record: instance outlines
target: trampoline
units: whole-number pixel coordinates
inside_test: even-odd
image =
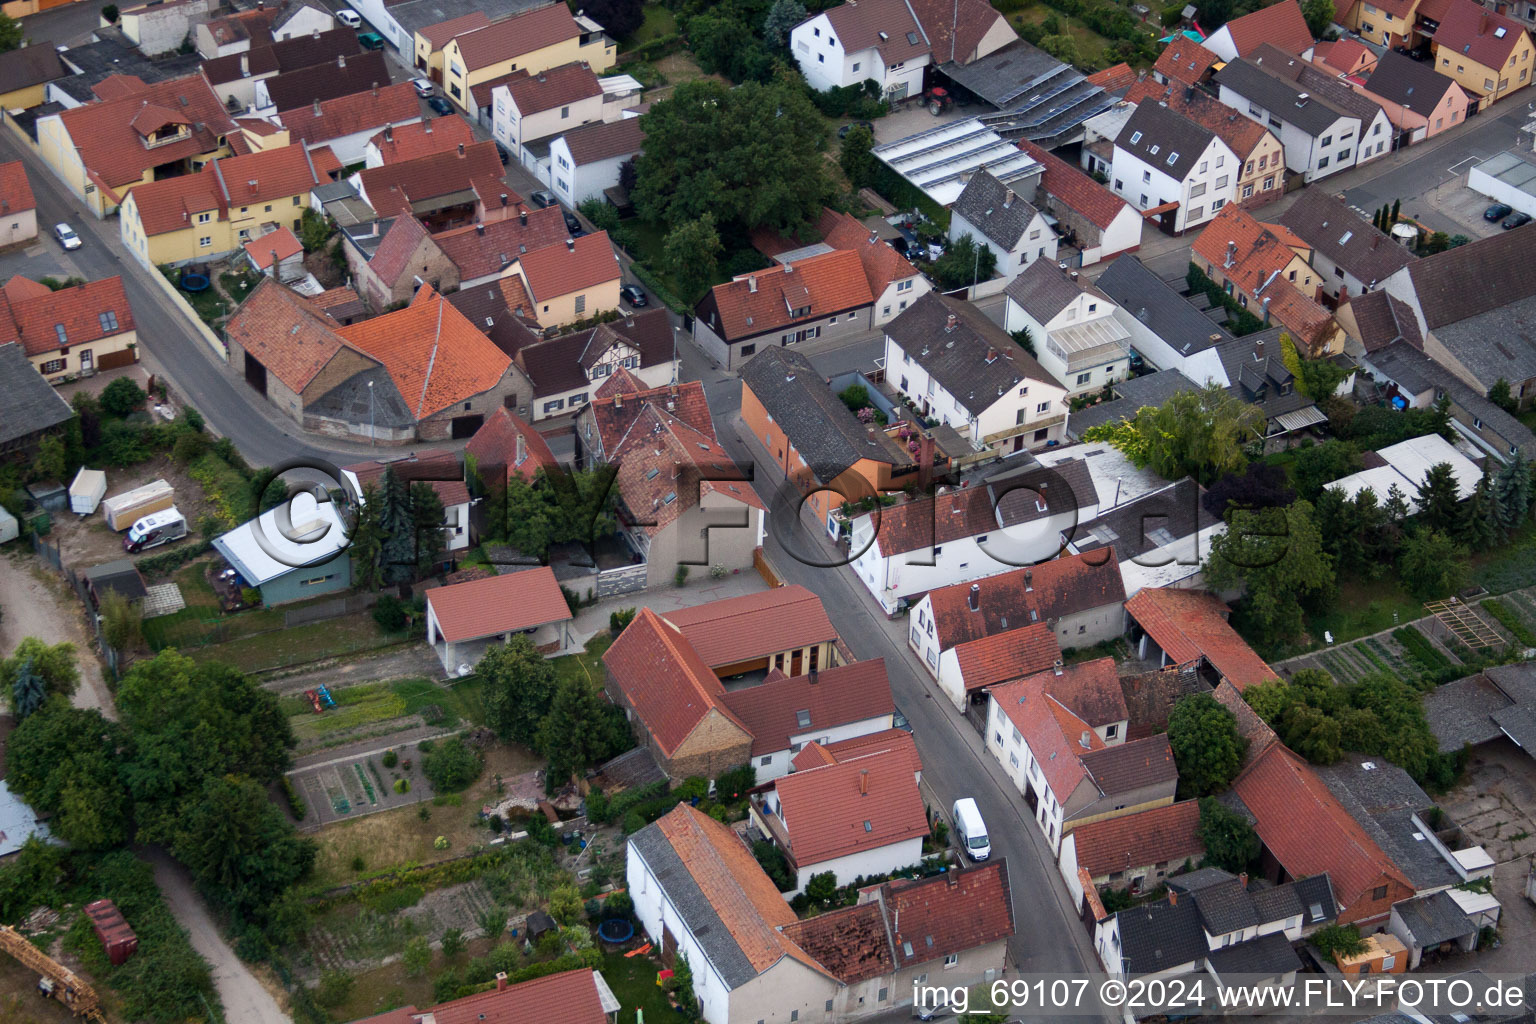
[[[194,273],[182,273],[179,284],[183,290],[194,293],[207,290],[211,283],[209,278],[206,274]]]
[[[604,920],[597,929],[600,939],[606,942],[617,944],[630,940],[634,934],[634,928],[630,921],[620,918]]]

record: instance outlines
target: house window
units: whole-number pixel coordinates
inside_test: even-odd
[[[891,312],[891,308],[888,304],[882,307],[882,316],[889,316]]]
[[[1263,190],[1270,190],[1274,187],[1275,177],[1272,175],[1265,178],[1263,182]]]
[[[1048,428],[1043,428],[1035,431],[1033,438],[1033,442],[1040,442],[1046,440],[1049,432]],[[1032,622],[1035,613],[1032,612]]]
[[[818,63],[825,64],[825,56],[819,53],[817,57]],[[791,1019],[796,1019],[795,1017]]]
[[[1191,187],[1189,195],[1191,199],[1201,196],[1206,192],[1207,184],[1201,183]]]
[[[113,331],[117,330],[119,325],[114,311],[109,310],[99,314],[99,322],[103,332]]]
[[[852,72],[856,73],[860,70],[861,66],[861,62],[854,62],[852,65]]]
[[[1495,82],[1491,79],[1485,79],[1484,86],[1485,91],[1493,91],[1495,87]],[[1458,71],[1460,71],[1461,67],[1458,67]]]
[[[579,314],[584,312],[585,308],[585,294],[576,295],[574,306],[574,311]]]
[[[1246,199],[1252,196],[1254,191],[1254,188],[1252,184],[1248,184],[1243,186],[1242,194],[1242,198]]]
[[[914,283],[912,279],[908,279],[898,283],[897,288],[898,292],[911,290]]]
[[[1325,168],[1329,165],[1330,159],[1328,156],[1324,156],[1319,159],[1318,167],[1320,170]]]
[[[944,960],[944,968],[949,969],[958,965],[959,959],[958,953],[947,954]]]
[[[1082,386],[1087,384],[1091,378],[1091,371],[1077,375],[1076,386]]]
[[[773,760],[772,755],[767,755],[760,758],[759,762],[759,766],[770,766]]]
[[[563,169],[569,169],[570,165],[568,161],[563,155],[557,158],[559,166]]]
[[[301,205],[301,197],[296,195],[292,197],[292,205],[296,207]]]
[[[264,208],[264,213],[271,213],[273,208],[271,204],[267,204]]]
[[[543,410],[546,414],[560,410],[564,407],[564,399],[557,399],[546,402],[543,407]]]
[[[319,576],[299,581],[301,586],[308,586],[320,584],[335,579],[335,573]]]
[[[914,983],[917,985],[927,984],[928,976],[926,972],[919,975],[914,979]]]
[[[1388,892],[1388,886],[1379,886],[1374,888],[1372,894],[1372,900],[1378,900],[1385,899]]]
[[[1015,768],[1019,767],[1019,759],[1017,753],[1011,753],[1009,757],[1010,765]]]
[[[1199,173],[1203,174],[1208,171],[1209,163],[1208,161],[1202,161],[1199,168]]]
[[[1218,190],[1226,188],[1229,180],[1228,176],[1224,175],[1217,178],[1215,186]]]
[[[1202,218],[1204,213],[1204,205],[1191,208],[1189,212],[1188,218],[1191,222],[1196,221]]]
[[[1131,144],[1134,145],[1138,143],[1142,137],[1143,133],[1139,131],[1135,131],[1130,140]]]
[[[579,393],[569,398],[569,403],[570,407],[574,408],[580,405],[586,404],[588,397],[587,393]]]
[[[41,371],[44,375],[63,372],[67,365],[67,360],[63,359],[55,359],[44,362],[41,367]]]
[[[1140,206],[1144,208],[1149,206],[1148,198],[1146,194],[1141,194],[1140,199]]]
[[[877,1001],[882,1003],[887,1000],[889,991],[887,987],[883,987],[878,990],[877,997]]]
[[[749,344],[741,346],[740,355],[744,357],[752,355],[755,353],[755,343],[753,344]]]
[[[199,238],[199,247],[204,248],[211,246],[211,236],[203,236]]]
[[[1037,404],[1036,411],[1037,414],[1043,414],[1049,411],[1052,403],[1048,400]]]
[[[1150,171],[1144,170],[1142,175],[1142,179],[1143,183],[1150,183]]]
[[[798,1021],[799,1017],[799,1010],[792,1010],[790,1016],[789,1020],[792,1022]]]
[[[1320,141],[1320,146],[1325,148],[1332,144],[1333,139],[1331,135],[1323,137]]]
[[[833,1010],[834,1001],[831,999],[825,1000],[825,1011],[830,1014]]]
[[[200,224],[208,224],[211,218],[211,213],[200,213],[196,221]]]

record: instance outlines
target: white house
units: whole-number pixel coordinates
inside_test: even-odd
[[[834,763],[811,767],[777,778],[769,789],[754,796],[749,807],[753,824],[782,850],[794,874],[796,888],[784,894],[787,900],[803,891],[813,875],[831,872],[841,887],[861,877],[888,874],[922,862],[922,843],[929,833],[927,811],[918,784],[919,763],[910,739],[887,748],[859,754]]]
[[[326,32],[336,28],[336,21],[330,12],[314,4],[306,2],[292,6],[272,24],[272,37],[275,42],[297,37],[310,36],[317,32]]]
[[[923,593],[1049,559],[1063,549],[1063,535],[1077,522],[1097,516],[1099,503],[1086,462],[1074,458],[1054,467],[1028,465],[996,475],[972,487],[941,489],[940,493],[866,514],[853,521],[851,548],[855,573],[889,616]]]
[[[996,275],[1006,279],[1011,278],[1035,261],[1055,262],[1057,254],[1057,234],[1040,211],[985,169],[981,169],[972,176],[951,209],[951,222],[948,236],[953,242],[969,235],[978,244],[986,244],[997,258]]]
[[[434,649],[446,673],[461,675],[495,645],[508,643],[515,634],[528,634],[536,650],[548,657],[567,653],[575,641],[571,611],[549,566],[536,567],[433,588],[427,595],[426,642]]]
[[[1042,260],[1032,265],[1008,285],[1003,328],[1011,334],[1024,329],[1030,332],[1040,364],[1065,386],[1070,396],[1097,389],[1124,378],[1128,372],[1130,332],[1116,317],[1117,306],[1107,295],[1072,272],[1063,271],[1052,261]]]
[[[1049,669],[1061,660],[1061,648],[1049,623],[1037,621],[1017,628],[968,641],[944,651],[939,657],[937,680],[938,687],[962,713],[973,702],[985,702],[987,687]],[[974,583],[971,595],[979,607],[981,586]],[[920,628],[914,624],[914,633]]]
[[[1225,142],[1213,132],[1165,106],[1148,101],[1139,104],[1115,140],[1110,178],[1114,191],[1145,214],[1153,210],[1172,231],[1178,234],[1208,221],[1234,196],[1241,163]]]
[[[1150,364],[1164,370],[1177,370],[1199,387],[1213,380],[1225,388],[1229,382],[1219,348],[1233,336],[1214,323],[1192,304],[1149,269],[1134,255],[1127,254],[1116,259],[1094,284],[1116,304],[1115,317],[1130,334],[1131,345]]]
[[[1075,553],[1113,551],[1118,562],[1127,598],[1148,587],[1193,589],[1203,584],[1203,564],[1209,556],[1213,539],[1226,533],[1226,524],[1204,508],[1202,490],[1191,477],[1103,511],[1099,517],[1077,525],[1067,549]]]
[[[810,86],[818,91],[875,81],[886,98],[897,101],[922,92],[924,71],[930,62],[930,42],[907,0],[866,0],[843,4],[820,13],[795,26],[790,35],[790,50]]]
[[[790,678],[774,670],[763,684],[725,692],[723,703],[746,727],[753,737],[751,756],[759,785],[790,773],[792,759],[810,742],[824,746],[892,729],[894,705],[883,659],[877,659],[812,670]]]
[[[602,120],[604,92],[591,68],[585,62],[572,62],[537,74],[514,77],[492,89],[492,130],[494,137],[526,167],[536,172],[549,155],[548,146],[552,138],[570,129]]]
[[[969,304],[931,292],[921,295],[885,327],[885,377],[915,404],[921,414],[953,427],[974,443],[1010,452],[1041,448],[1064,437],[1067,412],[1065,389],[1003,330]]]
[[[640,154],[644,137],[638,117],[626,117],[612,122],[588,124],[565,133],[550,143],[547,183],[564,204],[576,206],[587,200],[601,197],[606,189],[618,185],[622,164]]]
[[[450,552],[468,549],[471,543],[470,510],[472,503],[457,456],[453,452],[440,451],[413,454],[401,459],[389,461],[373,460],[342,467],[343,476],[356,494],[361,496],[365,486],[377,486],[387,469],[392,467],[395,473],[407,486],[415,482],[429,483],[444,506],[444,547]]]
[[[1391,143],[1391,128],[1381,108],[1372,104],[1382,120],[1363,123],[1361,117],[1284,75],[1274,62],[1285,58],[1270,56],[1257,59],[1243,59],[1228,64],[1215,76],[1221,102],[1248,118],[1262,124],[1280,138],[1288,171],[1302,175],[1309,182],[1355,166],[1365,133],[1371,133],[1371,158],[1381,154],[1375,153],[1375,142]]]

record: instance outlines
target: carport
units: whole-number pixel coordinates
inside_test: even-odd
[[[551,567],[541,567],[434,588],[427,593],[427,637],[448,674],[463,674],[495,643],[508,643],[515,633],[529,633],[537,650],[549,657],[563,653],[575,645],[571,631],[572,615]]]

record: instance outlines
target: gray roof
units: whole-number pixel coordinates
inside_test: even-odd
[[[1536,704],[1519,704],[1494,713],[1494,720],[1505,734],[1527,751],[1536,751]]]
[[[147,590],[143,579],[133,562],[125,557],[88,568],[84,575],[98,594],[108,590],[117,592],[130,601],[143,599],[146,595]]]
[[[114,27],[94,28],[95,41],[71,48],[61,55],[67,66],[79,72],[51,83],[82,104],[97,100],[92,87],[114,74],[132,75],[149,84],[198,73],[201,59],[196,53],[152,60],[145,56],[122,35],[121,30]]]
[[[952,61],[943,65],[945,75],[987,102],[1000,108],[1009,107],[1047,81],[1073,69],[1023,39],[1016,39],[994,52],[962,66]]]
[[[1293,124],[1310,136],[1320,136],[1329,131],[1341,116],[1350,116],[1343,109],[1310,93],[1283,74],[1261,66],[1250,58],[1243,58],[1227,64],[1215,77],[1216,83],[1233,91],[1263,108],[1286,123]]]
[[[1202,867],[1167,879],[1168,888],[1179,893],[1189,893],[1233,879],[1237,876],[1223,869],[1212,867]]]
[[[1477,745],[1498,738],[1502,733],[1492,715],[1510,706],[1511,700],[1496,686],[1479,674],[1441,685],[1424,694],[1423,706],[1431,731],[1435,735],[1440,753],[1455,753],[1467,745]]]
[[[1249,974],[1269,978],[1300,970],[1302,964],[1292,945],[1283,932],[1274,932],[1231,946],[1212,951],[1209,957],[1211,969],[1219,975]]]
[[[1439,73],[1431,62],[1422,62],[1392,50],[1385,50],[1378,55],[1376,64],[1366,84],[1372,93],[1385,99],[1425,113],[1432,110],[1455,83],[1453,79]]]
[[[1309,926],[1331,921],[1337,916],[1338,907],[1330,877],[1325,873],[1294,881],[1276,889],[1291,888],[1301,905],[1305,914],[1304,924]],[[1315,914],[1313,908],[1319,908]]]
[[[1512,700],[1518,703],[1536,703],[1536,664],[1524,662],[1507,665],[1491,666],[1484,670],[1484,674]]]
[[[1072,413],[1068,425],[1069,432],[1078,438],[1090,427],[1134,417],[1143,406],[1160,406],[1174,395],[1187,390],[1199,390],[1199,386],[1177,369],[1167,369],[1129,379],[1112,385],[1112,393],[1120,397],[1107,402],[1102,402]]]
[[[1423,346],[1417,318],[1408,304],[1382,289],[1360,295],[1352,296],[1347,304],[1355,319],[1357,337],[1367,352],[1374,352],[1400,339],[1407,341],[1416,348]]]
[[[1242,882],[1237,877],[1200,887],[1192,895],[1206,932],[1216,936],[1255,926],[1261,923],[1255,904]]]
[[[1398,340],[1367,356],[1370,363],[1382,373],[1387,375],[1410,395],[1419,395],[1438,385],[1449,374],[1427,356],[1404,340]]]
[[[1012,251],[1039,212],[1020,195],[983,168],[973,175],[952,207],[952,212],[961,216],[979,231],[1004,255]]]
[[[900,465],[909,464],[910,458],[879,430],[868,430],[829,388],[824,379],[802,354],[773,346],[756,355],[741,371],[742,381],[786,433],[819,482],[826,483],[864,458]]]
[[[408,429],[416,422],[411,408],[400,394],[387,370],[382,366],[375,366],[356,374],[332,388],[307,405],[304,412],[357,425],[370,423],[379,428]]]
[[[1181,182],[1193,170],[1199,158],[1215,136],[1213,132],[1162,104],[1148,100],[1140,103],[1125,124],[1115,142],[1116,148],[1123,149]]]
[[[1398,244],[1367,222],[1342,201],[1320,189],[1304,189],[1293,205],[1279,218],[1279,222],[1293,231],[1322,255],[1367,285],[1374,286],[1416,259],[1406,247]]]
[[[1116,507],[1085,523],[1072,527],[1072,543],[1079,552],[1113,545],[1118,558],[1123,561],[1156,551],[1159,546],[1158,539],[1148,535],[1165,531],[1174,539],[1180,539],[1217,524],[1221,521],[1206,511],[1201,503],[1202,489],[1192,478],[1185,478],[1172,485]]]
[[[1097,287],[1119,305],[1125,313],[1136,319],[1175,350],[1185,354],[1201,351],[1232,338],[1231,334],[1215,324],[1134,256],[1127,254],[1119,257],[1097,280]]]
[[[1347,754],[1338,763],[1315,769],[1329,789],[1365,832],[1373,838],[1419,889],[1456,884],[1462,879],[1441,854],[1429,835],[1413,818],[1435,804],[1401,767],[1379,758],[1366,758],[1358,754]]]
[[[759,976],[749,959],[658,824],[653,822],[629,837],[629,846],[640,855],[664,891],[668,900],[727,987],[734,989]]]
[[[1484,313],[1515,300],[1536,295],[1536,275],[1529,272],[1530,253],[1536,238],[1536,226],[1526,225],[1509,231],[1500,232],[1416,261],[1409,266],[1408,272],[1418,307],[1429,330],[1437,332],[1442,326]]]
[[[1452,374],[1432,363],[1438,375],[1435,380],[1438,390],[1444,393],[1458,406],[1481,421],[1482,427],[1493,431],[1517,448],[1528,460],[1536,456],[1536,436],[1524,423]]]
[[[0,344],[0,446],[56,427],[72,418],[74,414],[71,407],[31,364],[19,343]]]
[[[1218,354],[1229,381],[1228,393],[1258,408],[1270,422],[1288,413],[1315,406],[1314,401],[1295,389],[1293,376],[1283,363],[1279,338],[1285,329],[1277,325],[1261,332],[1234,339],[1218,346]]]
[[[1536,376],[1536,322],[1536,295],[1530,295],[1472,316],[1434,328],[1434,334],[1486,389],[1502,378],[1518,388],[1521,382]]]
[[[989,408],[1023,380],[1055,383],[1053,378],[1001,328],[969,304],[931,292],[924,294],[885,327],[885,335],[950,392],[962,408],[974,417]]]
[[[1046,324],[1085,291],[1098,295],[1103,294],[1085,279],[1073,277],[1050,260],[1035,260],[1006,287],[1006,294],[1039,323]]]
[[[0,66],[0,94],[44,83],[63,77],[69,73],[60,60],[52,41],[36,41],[10,52]]]
[[[389,4],[386,9],[391,17],[411,35],[424,28],[481,11],[493,12],[491,16],[494,22],[531,8],[547,5],[548,0],[502,0],[492,7],[483,0],[404,0],[404,2]]]
[[[1423,948],[1432,947],[1476,933],[1478,927],[1447,892],[1439,891],[1430,895],[1402,901],[1393,906],[1393,911],[1403,922],[1412,937],[1414,945]]]
[[[1203,959],[1209,954],[1209,947],[1195,905],[1190,900],[1181,900],[1173,905],[1164,900],[1116,913],[1121,943],[1121,953],[1128,975],[1139,976],[1159,972]]]

